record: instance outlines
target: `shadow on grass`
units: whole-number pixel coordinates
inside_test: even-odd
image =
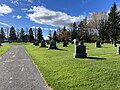
[[[102,58],[94,57],[85,57],[88,59],[93,59],[102,60],[106,60],[106,58]]]
[[[54,50],[65,51],[69,51],[67,50],[62,49],[56,48],[58,49],[47,49],[50,50]]]

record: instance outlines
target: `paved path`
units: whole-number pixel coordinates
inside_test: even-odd
[[[38,71],[33,63],[30,59],[29,57],[22,46],[18,45],[14,46],[12,46],[12,47],[8,52],[4,54],[0,60],[0,90],[47,90],[45,86],[44,80],[43,80]]]

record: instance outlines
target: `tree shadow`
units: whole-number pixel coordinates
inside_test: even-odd
[[[106,58],[102,58],[94,57],[85,57],[88,59],[93,59],[102,60],[106,60]]]

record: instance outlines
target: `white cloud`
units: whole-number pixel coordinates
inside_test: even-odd
[[[13,15],[12,18],[21,19],[22,17],[23,16],[17,15],[18,16]]]
[[[0,16],[4,16],[4,15],[12,12],[14,10],[8,6],[4,4],[1,4],[0,7]]]
[[[50,31],[58,30],[53,28],[48,28],[44,27],[46,28],[40,27],[41,29],[44,30],[52,30]],[[40,28],[37,26],[32,26],[31,28],[35,29],[36,27],[36,29]]]
[[[73,16],[71,16],[63,12],[50,10],[42,6],[33,6],[32,8],[27,11],[31,12],[28,14],[27,15],[31,21],[33,21],[40,24],[44,24],[54,26],[65,26],[63,25],[68,26],[70,25],[70,23],[76,22],[80,22],[85,16],[82,15],[77,17]]]
[[[8,27],[12,27],[10,25],[2,22],[0,22],[0,25],[7,26]]]
[[[13,0],[10,2],[16,5],[20,4],[19,3],[19,1],[17,0]]]
[[[33,0],[28,0],[28,2],[33,3]]]
[[[23,16],[18,16],[20,15],[16,16],[17,19],[21,19],[22,17]]]

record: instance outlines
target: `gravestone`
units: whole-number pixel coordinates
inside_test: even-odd
[[[79,40],[77,38],[75,44],[78,45],[79,44]]]
[[[0,45],[1,46],[2,46],[1,42]]]
[[[11,39],[10,41],[9,39],[9,43],[12,43]]]
[[[46,43],[43,39],[41,42],[41,46],[39,47],[46,47]]]
[[[63,47],[67,47],[68,44],[67,41],[63,41]]]
[[[87,56],[86,50],[86,46],[83,45],[83,42],[81,42],[80,45],[76,46],[75,45],[75,49],[74,58],[86,58]]]
[[[47,41],[47,45],[51,44],[50,43],[50,41]]]
[[[33,44],[33,45],[38,46],[39,46],[39,42],[37,41],[36,40]]]
[[[117,47],[116,41],[114,41],[113,44],[114,47]]]
[[[74,41],[71,41],[71,44],[74,44]]]
[[[49,49],[58,49],[56,45],[56,41],[54,40],[53,39],[50,43],[50,45]]]
[[[96,44],[96,48],[101,48],[101,46],[100,41],[98,41],[94,44]]]
[[[101,44],[104,44],[104,42],[101,42]]]
[[[120,46],[118,46],[117,49],[117,53],[115,54],[120,54]]]
[[[84,47],[84,42],[82,41],[81,40],[80,45],[83,45]]]

